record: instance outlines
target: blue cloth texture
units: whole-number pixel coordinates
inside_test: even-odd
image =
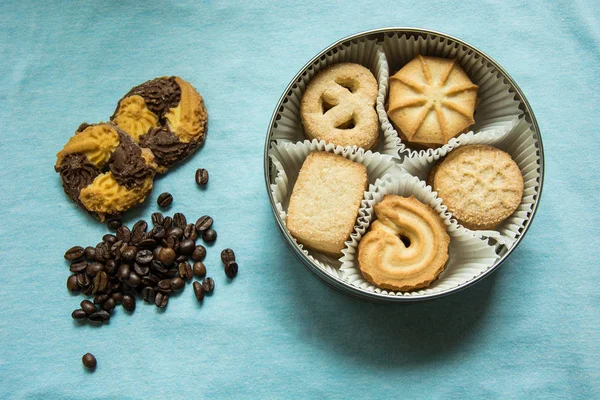
[[[565,1],[469,0],[437,2],[361,0],[349,2],[320,0],[294,1],[59,1],[3,0],[0,17],[0,398],[65,399],[207,398],[212,399],[301,398],[600,399],[600,305],[599,208],[600,90],[600,3],[595,0]],[[318,281],[293,255],[278,232],[267,195],[263,170],[263,145],[270,117],[286,85],[308,60],[334,41],[357,32],[387,26],[413,26],[441,31],[469,42],[497,60],[523,89],[540,124],[546,159],[546,174],[540,208],[524,241],[499,270],[477,285],[442,299],[411,305],[375,304],[347,296]],[[81,122],[107,121],[120,97],[135,85],[161,75],[179,75],[196,86],[205,99],[211,117],[206,145],[185,163],[157,179],[149,200],[126,215],[128,225],[157,211],[156,196],[167,190],[175,196],[170,212],[183,212],[190,218],[211,214],[219,235],[205,262],[216,283],[215,293],[198,306],[190,286],[172,298],[165,312],[139,301],[131,316],[119,307],[106,327],[81,326],[69,317],[84,296],[69,295],[64,284],[70,272],[62,254],[70,246],[96,244],[107,229],[69,202],[53,169],[56,155]],[[237,278],[229,283],[222,270],[219,252],[227,246],[235,249],[241,269]],[[210,171],[210,182],[204,191],[194,184],[194,171],[202,166]],[[95,373],[86,372],[79,360],[88,351],[99,360]]]

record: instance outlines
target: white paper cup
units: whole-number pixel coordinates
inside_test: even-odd
[[[461,286],[480,275],[492,266],[499,257],[494,247],[464,228],[451,222],[451,216],[441,201],[426,183],[411,175],[404,173],[393,176],[387,175],[370,186],[363,202],[363,207],[360,211],[361,217],[346,247],[343,251],[342,264],[340,268],[342,279],[351,285],[366,291],[385,295],[402,296],[416,296],[437,294],[453,288]],[[444,270],[434,282],[426,288],[408,292],[394,291],[380,288],[366,280],[360,270],[357,255],[359,242],[375,219],[374,206],[382,200],[384,196],[389,194],[399,195],[405,197],[414,196],[423,203],[429,205],[439,214],[447,228],[450,237],[449,258]]]

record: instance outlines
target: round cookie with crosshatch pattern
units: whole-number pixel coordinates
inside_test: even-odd
[[[476,230],[494,228],[513,214],[520,204],[522,199],[524,188],[523,176],[518,166],[507,153],[491,146],[485,145],[472,145],[458,148],[452,152],[432,170],[432,175],[429,180],[432,186],[449,210],[464,227]]]
[[[379,133],[377,113],[374,108],[378,91],[377,81],[371,72],[366,68],[358,64],[350,63],[340,63],[327,68],[316,75],[310,82],[301,100],[300,112],[306,136],[310,139],[316,139],[342,146],[357,146],[366,149],[371,149],[377,145]]]

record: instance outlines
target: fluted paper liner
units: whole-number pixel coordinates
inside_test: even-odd
[[[461,286],[474,279],[494,265],[499,257],[493,246],[489,245],[487,241],[478,237],[464,228],[451,223],[451,216],[441,201],[426,183],[406,173],[393,175],[387,175],[370,186],[363,202],[363,206],[360,211],[361,216],[347,246],[343,251],[342,264],[340,270],[343,280],[355,287],[372,292],[386,295],[407,296],[415,296],[439,293],[455,287]],[[434,282],[426,288],[407,292],[395,291],[380,288],[366,280],[360,270],[357,256],[358,244],[362,237],[367,231],[371,223],[375,219],[374,206],[382,200],[386,194],[394,194],[406,197],[413,195],[420,201],[431,206],[440,216],[447,228],[450,237],[449,258],[444,270]]]
[[[373,183],[387,174],[393,176],[402,174],[401,169],[396,165],[391,156],[371,152],[360,148],[343,147],[315,140],[296,143],[283,142],[272,146],[269,152],[270,158],[275,169],[275,176],[274,183],[270,187],[277,211],[283,222],[286,223],[287,210],[292,191],[302,165],[311,151],[323,151],[332,153],[362,164],[367,168],[367,172],[369,184]],[[342,262],[338,259],[306,248],[294,239],[295,243],[307,257],[313,261],[325,272],[336,277],[340,277],[339,268]],[[364,216],[359,212],[357,219],[360,222]]]
[[[494,238],[497,242],[510,248],[521,234],[526,221],[529,219],[539,191],[540,175],[539,149],[530,124],[522,117],[521,120],[513,122],[516,126],[512,131],[505,135],[490,136],[486,134],[480,135],[466,135],[461,145],[486,144],[492,145],[508,153],[517,164],[523,176],[524,184],[524,193],[520,204],[515,212],[494,230],[476,230],[471,232],[480,237]],[[405,158],[401,165],[406,172],[419,178],[425,180],[436,161],[449,153],[452,149],[441,151],[435,154],[429,154],[412,158]],[[455,225],[460,225],[454,217],[450,221]]]
[[[448,144],[435,149],[420,150],[411,148],[411,144],[400,140],[399,154],[401,158],[405,156],[411,157],[425,157],[449,151],[459,145],[465,140],[467,135],[476,136],[491,129],[502,129],[507,128],[504,133],[510,132],[512,122],[524,113],[519,109],[520,102],[510,85],[496,68],[483,58],[465,46],[452,40],[432,35],[420,36],[401,34],[386,34],[384,38],[382,44],[388,63],[390,76],[394,74],[418,54],[429,56],[449,58],[455,58],[474,83],[479,86],[478,95],[478,104],[475,111],[475,124],[468,128],[469,132],[458,136],[450,140]],[[384,135],[394,135],[399,136],[395,128],[391,123],[386,112],[386,103],[387,97],[377,100],[377,109],[380,119]]]
[[[376,40],[356,39],[346,44],[336,47],[314,62],[298,79],[286,95],[276,117],[271,134],[271,138],[279,143],[286,142],[298,142],[306,140],[300,114],[300,103],[305,90],[311,79],[320,71],[327,67],[338,63],[347,62],[360,64],[368,68],[376,78],[378,85],[378,91],[377,102],[384,102],[388,87],[388,65],[385,54]],[[397,155],[400,145],[400,141],[396,132],[381,130],[381,113],[377,109],[380,129],[378,145],[372,150],[385,154]]]

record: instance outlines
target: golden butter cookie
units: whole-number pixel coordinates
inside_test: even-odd
[[[390,78],[390,85],[388,107],[388,116],[397,128],[402,139],[410,143],[428,147],[435,147],[445,144],[474,123],[474,113],[476,105],[478,86],[473,83],[455,59],[448,59],[418,55]]]
[[[179,77],[172,76],[153,79],[131,89],[119,102],[111,120],[143,147],[151,150],[154,154],[158,168],[158,172],[165,172],[170,167],[193,153],[204,141],[206,136],[208,123],[208,114],[202,97],[191,84]]]
[[[462,225],[470,229],[492,229],[514,213],[520,204],[523,196],[524,184],[520,169],[508,154],[494,147],[486,145],[471,145],[457,148],[447,155],[430,174],[429,182],[450,211]]]
[[[60,174],[64,191],[78,205],[103,221],[107,216],[118,215],[143,201],[152,188],[152,183],[157,166],[154,162],[154,156],[150,150],[140,148],[127,134],[111,123],[100,123],[95,125],[82,124],[64,147],[57,155],[55,170]]]
[[[371,149],[377,145],[379,135],[378,118],[374,108],[378,91],[378,87],[376,79],[368,69],[358,64],[348,63],[340,63],[327,68],[316,75],[310,82],[301,100],[300,112],[306,135],[309,139],[316,139],[342,146],[357,146],[367,149]]]
[[[374,209],[377,219],[371,225],[369,230],[359,242],[358,251],[359,266],[365,279],[382,288],[391,290],[406,291],[422,288],[430,285],[444,269],[447,261],[450,238],[441,217],[428,205],[423,204],[413,196],[408,198],[395,195],[386,195],[381,202],[375,205]]]

